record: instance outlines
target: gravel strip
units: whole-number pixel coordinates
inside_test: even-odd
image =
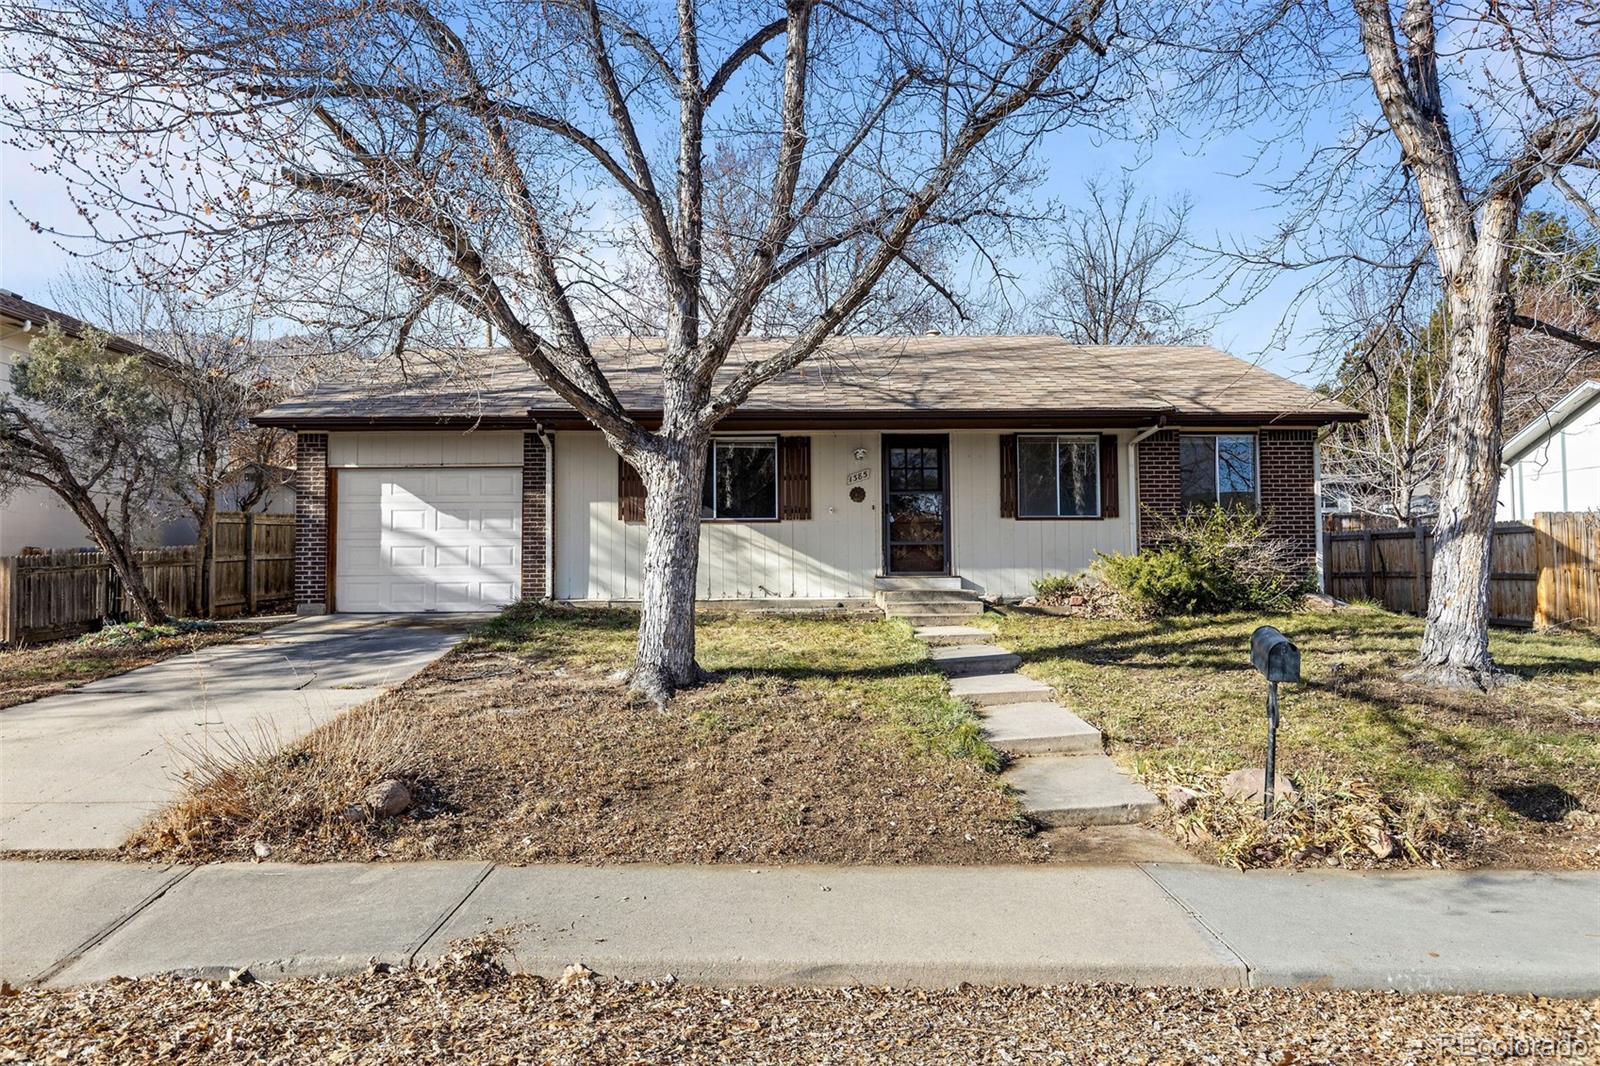
[[[171,1063],[720,1062],[759,1063],[911,1062],[1401,1063],[1551,1057],[1590,1062],[1600,1047],[1600,1003],[1497,996],[1427,996],[1319,990],[1196,991],[1097,984],[1042,988],[963,988],[948,990],[710,988],[617,982],[573,970],[560,982],[505,975],[482,950],[463,950],[436,969],[261,984],[153,978],[74,990],[28,990],[0,999],[0,1062]]]

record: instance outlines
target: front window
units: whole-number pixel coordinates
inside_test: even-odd
[[[1180,438],[1180,458],[1182,501],[1185,510],[1215,506],[1231,510],[1258,511],[1256,437],[1248,434],[1220,435],[1182,434]]]
[[[702,519],[776,520],[778,516],[777,440],[773,437],[758,438],[714,439],[709,449],[702,496]]]
[[[1100,444],[1097,436],[1021,436],[1017,440],[1018,512],[1021,517],[1097,517],[1100,513]]]

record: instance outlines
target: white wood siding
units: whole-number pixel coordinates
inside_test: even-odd
[[[1600,400],[1566,420],[1562,427],[1507,468],[1500,481],[1498,519],[1504,521],[1531,521],[1537,511],[1582,511],[1600,509]]]
[[[988,595],[1019,597],[1032,594],[1032,582],[1041,576],[1076,571],[1090,565],[1097,552],[1133,551],[1132,496],[1128,441],[1131,434],[1119,435],[1119,497],[1118,518],[1097,520],[1023,520],[999,517],[999,433],[990,432],[957,432],[951,434],[951,505],[953,559],[957,573]]]
[[[875,432],[812,433],[812,519],[802,522],[705,524],[702,529],[698,581],[701,599],[858,599],[870,597],[881,566],[881,435]],[[1119,519],[1018,521],[999,517],[999,433],[966,431],[951,433],[951,540],[954,571],[986,594],[1027,596],[1034,578],[1087,567],[1097,552],[1132,550],[1133,482],[1125,433],[1119,451]],[[617,458],[597,432],[558,433],[555,492],[555,595],[561,599],[628,601],[639,599],[644,527],[617,519]],[[849,501],[847,474],[870,467],[862,504]],[[864,461],[852,457],[856,448],[867,450]]]
[[[374,467],[381,468],[459,466],[522,466],[522,433],[515,431],[405,431],[401,432],[343,432],[330,434],[328,464],[334,467]]]
[[[709,522],[702,527],[697,588],[702,599],[856,599],[870,597],[879,562],[879,495],[876,433],[811,433],[812,519],[763,523]],[[557,434],[555,501],[555,594],[559,599],[638,600],[645,526],[623,523],[617,517],[617,458],[598,433],[569,432]],[[860,504],[848,500],[847,474],[868,467],[873,475],[862,484],[868,498]],[[858,462],[852,457],[855,448],[867,448],[867,458]]]

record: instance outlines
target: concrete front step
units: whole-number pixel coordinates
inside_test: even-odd
[[[879,577],[874,580],[874,585],[877,590],[888,591],[894,590],[917,589],[962,590],[964,586],[962,578],[954,576],[898,576],[894,577]]]
[[[918,629],[940,627],[961,626],[972,618],[973,614],[953,614],[932,612],[934,613],[887,613],[887,617],[904,621]]]
[[[982,627],[963,625],[938,625],[920,627],[915,630],[914,637],[932,646],[942,646],[989,643],[994,639],[994,631]]]
[[[1001,749],[1026,754],[1055,754],[1076,755],[1104,753],[1101,732],[1059,704],[1051,702],[1028,702],[991,707],[983,716],[983,733],[990,743]]]
[[[1012,652],[989,645],[963,645],[934,647],[930,649],[930,657],[949,677],[960,677],[978,674],[991,674],[1014,670],[1021,662],[1020,656]]]
[[[998,672],[951,678],[950,685],[952,695],[977,707],[986,707],[1053,700],[1054,692],[1048,685],[1028,677],[1012,673]]]
[[[1002,774],[1003,781],[1016,790],[1022,811],[1035,822],[1050,827],[1096,825],[1135,824],[1155,814],[1160,805],[1156,797],[1120,771],[1106,755],[1031,755],[1016,762]]]
[[[915,589],[880,590],[875,595],[879,602],[886,605],[890,604],[911,603],[978,602],[979,598],[974,591],[958,590],[917,588]]]
[[[976,599],[958,598],[946,600],[929,600],[895,601],[880,605],[889,617],[902,617],[927,614],[937,614],[959,616],[969,616],[982,613],[984,605]]]

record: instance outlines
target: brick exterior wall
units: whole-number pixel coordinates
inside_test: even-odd
[[[1317,543],[1315,483],[1316,469],[1316,432],[1311,430],[1263,430],[1259,437],[1260,490],[1262,510],[1274,535],[1296,544],[1308,570],[1315,566]]]
[[[1306,569],[1314,568],[1317,544],[1315,485],[1316,431],[1262,429],[1258,435],[1258,472],[1262,512],[1274,534],[1294,543],[1303,552]],[[1164,429],[1136,445],[1139,505],[1138,536],[1141,549],[1160,544],[1163,518],[1177,515],[1181,507],[1181,483],[1179,469],[1179,432]]]
[[[327,484],[328,435],[324,433],[299,433],[297,439],[296,504],[294,579],[296,609],[299,614],[322,614],[328,610],[327,570],[329,523]]]
[[[1141,549],[1153,547],[1160,543],[1162,518],[1177,515],[1181,507],[1181,483],[1179,473],[1179,434],[1172,430],[1163,430],[1136,444],[1138,512],[1138,542]]]
[[[547,464],[550,457],[542,439],[535,433],[526,433],[523,438],[521,522],[521,597],[524,601],[548,598],[553,595],[551,576],[547,571],[546,536],[550,502],[547,498]]]

